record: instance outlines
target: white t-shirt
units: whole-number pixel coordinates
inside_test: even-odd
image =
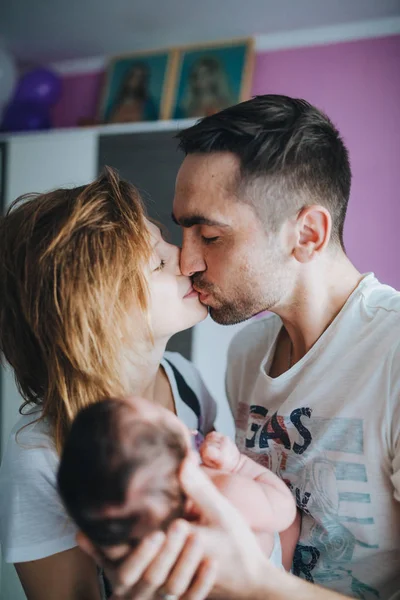
[[[356,598],[385,600],[392,597],[400,586],[400,293],[380,283],[372,274],[367,274],[334,321],[305,356],[288,371],[274,379],[268,375],[282,323],[277,316],[257,319],[239,332],[232,342],[228,356],[227,393],[235,417],[239,449],[271,469],[287,481],[303,514],[301,533],[293,564],[294,573],[306,579]]]
[[[6,562],[15,563],[40,559],[75,547],[76,527],[67,515],[57,492],[56,479],[59,459],[45,421],[34,422],[40,415],[40,409],[34,407],[18,421],[12,432],[5,451],[0,471],[0,539],[3,555]],[[212,430],[216,414],[216,405],[205,386],[195,366],[177,353],[166,352],[162,363],[171,385],[178,417],[191,429],[198,429],[201,437]]]

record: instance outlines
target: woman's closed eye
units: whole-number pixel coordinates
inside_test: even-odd
[[[166,261],[163,259],[161,259],[159,265],[153,270],[156,271],[162,271],[164,268],[166,264]]]

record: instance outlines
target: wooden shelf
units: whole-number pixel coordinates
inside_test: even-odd
[[[141,133],[169,131],[174,132],[194,125],[198,119],[181,119],[179,120],[164,120],[135,123],[117,124],[111,124],[85,127],[63,128],[58,128],[46,130],[8,133],[0,134],[0,141],[5,141],[23,136],[29,136],[30,138],[36,136],[46,136],[68,134],[72,135],[78,133],[82,133],[86,131],[95,134],[102,135],[117,135]]]

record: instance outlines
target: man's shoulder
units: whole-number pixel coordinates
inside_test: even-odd
[[[391,314],[396,322],[398,322],[400,328],[400,322],[397,318],[400,313],[400,291],[397,290],[389,285],[382,283],[372,276],[369,279],[367,283],[362,289],[362,295],[365,306],[368,309],[375,312],[383,312],[387,314]]]
[[[232,339],[229,349],[229,356],[228,360],[240,359],[242,357],[259,357],[264,356],[275,341],[278,333],[282,325],[281,319],[277,315],[268,314],[261,317],[257,317],[239,331]]]

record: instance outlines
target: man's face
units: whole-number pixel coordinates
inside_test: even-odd
[[[237,178],[239,171],[239,160],[231,153],[214,153],[209,155],[193,154],[186,157],[178,174],[173,209],[173,217],[183,228],[183,242],[181,258],[181,268],[183,275],[192,276],[194,287],[200,294],[200,301],[209,307],[211,317],[218,323],[229,324],[240,322],[262,311],[273,308],[283,297],[286,287],[287,268],[290,255],[284,227],[276,234],[267,234],[265,225],[259,220],[252,207],[237,197]]]

